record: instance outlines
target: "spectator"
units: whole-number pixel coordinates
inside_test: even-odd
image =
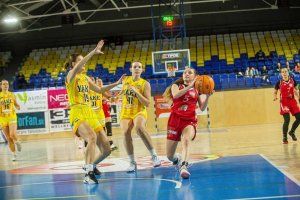
[[[258,61],[264,61],[265,59],[265,53],[260,49],[256,54],[255,56]]]
[[[294,69],[294,73],[299,74],[300,72],[300,63],[297,63]]]
[[[244,76],[242,72],[240,71],[238,72],[237,73],[237,77],[243,77]]]
[[[26,82],[25,77],[23,73],[21,72],[19,72],[18,81],[18,87],[19,89],[23,89],[26,88],[27,80]]]
[[[268,71],[266,66],[263,66],[263,69],[261,71],[261,76],[263,80],[263,82],[269,82],[269,78]]]
[[[259,75],[259,73],[257,69],[253,67],[251,67],[250,72],[250,77],[258,77]]]
[[[275,72],[279,73],[281,69],[281,65],[278,61],[276,68],[275,67]]]
[[[245,71],[244,77],[245,76],[246,77],[250,77],[251,76],[250,72],[250,68],[248,66]]]

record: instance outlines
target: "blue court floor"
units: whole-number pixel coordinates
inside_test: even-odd
[[[87,199],[122,200],[126,199],[139,200],[152,200],[156,199],[169,200],[177,199],[182,200],[197,200],[201,199],[205,200],[224,199],[300,199],[300,186],[285,175],[270,163],[263,156],[257,155],[224,157],[214,160],[195,163],[190,167],[191,176],[189,180],[182,180],[179,175],[173,167],[163,167],[152,169],[141,170],[136,173],[130,174],[123,172],[105,172],[99,179],[101,184],[95,185],[86,185],[82,183],[83,174],[76,174],[28,175],[12,174],[5,171],[0,171],[0,199]]]

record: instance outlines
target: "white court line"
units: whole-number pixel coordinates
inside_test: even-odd
[[[250,198],[246,198],[232,199],[225,199],[228,200],[248,200],[263,199],[270,199],[285,198],[293,198],[300,197],[300,195],[287,195],[285,196],[276,196],[262,197]]]
[[[274,163],[265,156],[263,154],[259,154],[259,155],[271,164],[271,165],[282,173],[295,183],[300,187],[300,182],[292,175],[280,168],[276,166],[276,164]]]
[[[150,180],[165,181],[175,183],[175,189],[177,189],[181,188],[182,184],[181,182],[169,179],[165,179],[149,178],[113,178],[109,179],[97,179],[101,182],[102,181],[121,180]],[[48,182],[34,183],[18,185],[4,186],[0,187],[0,189],[9,188],[17,187],[28,186],[34,185],[51,184],[59,183],[74,182],[81,182],[84,180],[70,180],[68,181],[64,181]]]
[[[69,196],[53,197],[47,197],[37,198],[17,199],[13,199],[16,200],[36,200],[51,199],[59,199],[74,198],[81,198],[81,199],[83,198],[96,197],[96,195],[84,195],[82,196]]]
[[[278,170],[287,177],[299,186],[300,186],[300,185],[299,181],[290,174],[277,166],[276,165],[275,163],[274,163],[265,156],[263,154],[259,154],[259,155],[272,165],[272,166]],[[299,195],[293,195],[277,196],[273,196],[261,197],[249,198],[245,198],[229,199],[225,199],[228,200],[245,200],[262,199],[268,199],[285,198],[295,198],[300,197],[300,193]]]

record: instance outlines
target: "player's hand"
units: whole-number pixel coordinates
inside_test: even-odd
[[[215,93],[215,90],[212,90],[211,93],[205,95],[208,97],[209,97]]]
[[[116,83],[117,84],[121,84],[124,79],[126,76],[126,74],[123,74],[120,78]]]
[[[279,98],[277,97],[278,96],[274,97],[273,101],[275,101]]]
[[[198,74],[193,80],[190,85],[191,87],[195,87],[195,83],[199,76]]]
[[[129,89],[130,91],[136,94],[138,93],[138,92],[134,86],[130,86]]]
[[[95,49],[95,54],[104,54],[101,50],[104,44],[104,40],[100,40],[97,45]]]

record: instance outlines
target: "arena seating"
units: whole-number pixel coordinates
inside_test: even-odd
[[[239,33],[199,36],[187,37],[189,46],[191,59],[191,66],[200,74],[211,74],[216,84],[216,89],[224,89],[261,87],[264,83],[260,77],[238,77],[237,72],[245,72],[247,67],[253,67],[261,71],[264,64],[270,72],[270,83],[273,84],[278,80],[278,74],[274,70],[278,62],[284,67],[288,63],[293,68],[300,60],[300,55],[297,53],[300,48],[300,29],[284,30],[259,32]],[[86,72],[88,76],[94,76],[101,77],[105,84],[116,81],[123,74],[130,74],[130,65],[132,61],[139,60],[145,64],[145,70],[142,77],[149,79],[153,93],[160,93],[170,84],[172,79],[167,78],[166,75],[153,75],[152,66],[153,40],[145,40],[143,41],[136,41],[126,42],[122,45],[116,45],[112,44],[104,49],[104,55],[95,55],[86,65]],[[28,87],[34,88],[47,87],[63,87],[65,78],[67,72],[65,66],[69,55],[76,52],[85,55],[95,47],[95,44],[88,45],[72,46],[41,49],[34,49],[26,58],[21,70],[28,82]],[[255,59],[255,54],[261,49],[267,56],[263,61]],[[177,46],[181,46],[181,40],[176,41]],[[181,73],[176,73],[177,78]],[[164,39],[164,43],[168,42]]]

